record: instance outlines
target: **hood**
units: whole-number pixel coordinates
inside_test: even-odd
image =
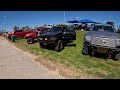
[[[91,36],[95,37],[100,36],[98,37],[111,38],[120,38],[120,35],[116,33],[112,32],[108,32],[100,31],[90,31],[87,33],[85,34]]]
[[[41,37],[50,37],[60,34],[62,32],[48,32],[44,34],[41,34],[40,38]]]

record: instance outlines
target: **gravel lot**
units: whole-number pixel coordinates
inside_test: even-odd
[[[52,71],[51,71],[48,69],[44,67],[35,61],[32,57],[32,55],[30,55],[26,53],[25,53],[14,46],[5,39],[1,37],[0,38],[0,79],[64,79],[63,77],[59,76],[56,72]]]

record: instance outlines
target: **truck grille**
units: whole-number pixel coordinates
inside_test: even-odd
[[[111,47],[115,47],[115,39],[106,38],[94,37],[93,36],[91,43],[93,45],[95,45],[106,46]]]

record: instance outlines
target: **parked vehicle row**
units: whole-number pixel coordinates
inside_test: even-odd
[[[108,22],[105,24],[100,23],[92,24],[88,32],[84,35],[84,39],[82,53],[83,55],[87,55],[94,56],[95,54],[102,53],[108,55],[108,58],[111,58],[117,60],[120,58],[120,36],[116,31],[114,27],[113,23],[109,22],[108,24]],[[56,51],[59,52],[63,50],[66,45],[67,44],[76,40],[76,36],[75,27],[64,25],[58,25],[54,26],[49,27],[51,28],[43,27],[39,27],[33,30],[28,31],[18,30],[14,32],[9,33],[7,37],[10,39],[14,37],[16,39],[20,37],[21,37],[25,38],[28,44],[33,44],[35,42],[35,38],[37,42],[38,41],[40,47],[43,48],[52,48]]]
[[[36,29],[35,31],[34,29],[34,32],[26,34],[25,37],[27,39],[27,43],[29,44],[33,44],[35,39],[37,39],[37,41],[38,41],[41,48],[49,48],[47,47],[51,48],[50,47],[55,49],[55,50],[59,52],[63,50],[65,45],[74,40],[76,40],[76,34],[74,29],[75,28],[71,27],[61,24],[59,24],[50,28],[45,27],[40,29],[41,30]]]

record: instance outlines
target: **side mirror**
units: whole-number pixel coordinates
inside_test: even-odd
[[[67,31],[65,30],[64,28],[63,32]]]

